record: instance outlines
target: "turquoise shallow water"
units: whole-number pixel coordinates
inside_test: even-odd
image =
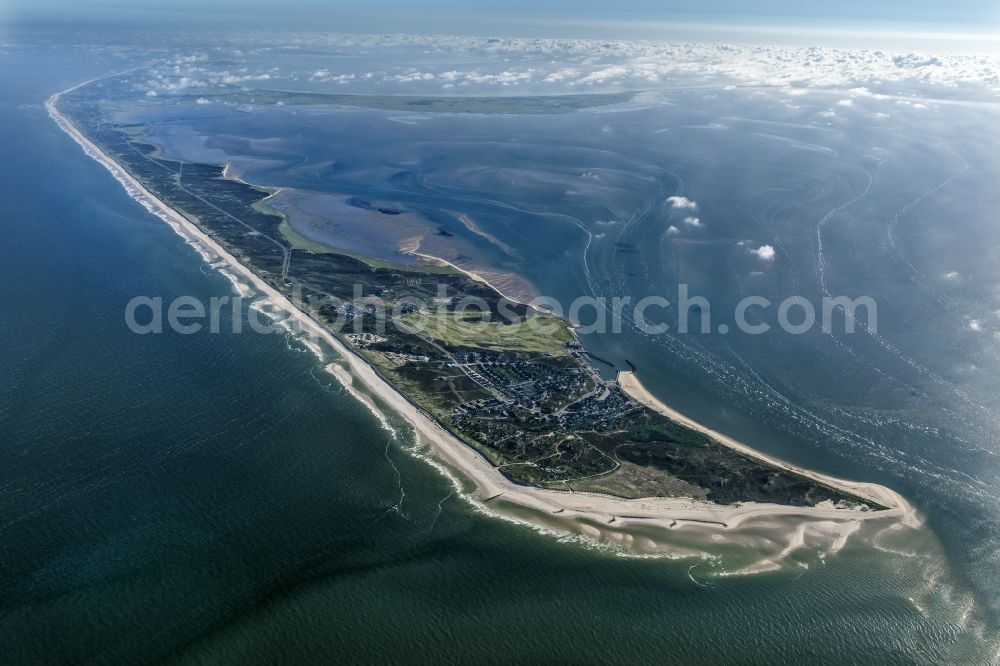
[[[325,374],[313,356],[285,337],[230,334],[135,336],[124,326],[123,307],[135,295],[229,295],[231,287],[160,221],[150,216],[46,117],[40,103],[53,92],[115,66],[31,44],[4,54],[0,132],[7,150],[0,187],[0,214],[7,253],[0,267],[5,296],[0,372],[0,649],[3,663],[328,663],[351,658],[364,661],[665,663],[931,663],[987,660],[994,639],[970,593],[952,578],[947,560],[908,559],[853,544],[824,564],[750,577],[721,578],[711,561],[629,560],[475,513],[433,468],[407,453],[408,435],[394,436]]]

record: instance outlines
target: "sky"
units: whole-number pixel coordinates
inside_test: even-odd
[[[1000,50],[1000,0],[844,0],[816,2],[805,0],[511,0],[490,0],[282,0],[110,0],[3,0],[0,4],[0,22],[58,22],[74,25],[119,23],[129,25],[250,28],[307,29],[341,32],[402,32],[535,37],[634,38],[661,40],[788,43],[895,48],[943,48],[947,50]]]

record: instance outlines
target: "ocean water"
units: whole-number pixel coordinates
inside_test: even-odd
[[[634,559],[481,514],[458,496],[453,483],[412,452],[412,437],[392,416],[385,425],[340,387],[308,349],[282,335],[134,335],[125,327],[124,307],[136,295],[231,296],[233,288],[163,223],[149,214],[47,118],[41,101],[69,85],[120,68],[121,62],[23,38],[3,49],[0,131],[6,147],[0,198],[4,246],[4,343],[0,348],[0,651],[2,663],[329,663],[343,660],[440,662],[561,660],[584,663],[803,663],[985,663],[996,653],[995,586],[983,578],[996,548],[995,511],[914,474],[908,485],[899,469],[821,446],[822,436],[801,439],[779,411],[759,420],[752,403],[720,394],[676,354],[638,336],[594,337],[594,351],[635,361],[647,385],[695,414],[798,461],[855,478],[885,482],[907,494],[928,517],[943,546],[925,552],[895,553],[852,542],[835,556],[759,575],[727,577],[715,560]],[[578,293],[590,269],[620,272],[589,277],[596,283],[660,278],[601,258],[598,246],[585,262],[526,275],[562,297]],[[924,434],[959,472],[976,477],[982,463],[970,453],[948,453],[953,431],[940,424]],[[854,192],[861,173],[840,177],[845,191]],[[529,236],[518,245],[526,254],[537,245]],[[964,386],[974,400],[989,390]],[[583,248],[586,235],[568,237]]]

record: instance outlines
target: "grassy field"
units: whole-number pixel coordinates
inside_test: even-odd
[[[494,321],[482,322],[477,314],[463,320],[459,313],[448,312],[439,314],[415,313],[403,317],[403,322],[449,347],[479,348],[497,351],[508,351],[546,353],[560,356],[567,354],[566,344],[574,339],[565,321],[549,315],[536,315],[520,323],[508,324]]]

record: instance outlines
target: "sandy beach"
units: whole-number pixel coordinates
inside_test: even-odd
[[[892,510],[907,506],[905,501],[900,495],[881,485],[849,481],[826,475],[794,465],[756,450],[731,437],[710,428],[680,413],[656,398],[642,385],[633,371],[623,371],[618,374],[618,382],[623,391],[636,401],[691,429],[702,433],[728,447],[777,467],[805,476],[825,485],[850,493],[875,502]]]
[[[446,259],[414,250],[409,250],[409,254],[449,267],[461,273],[475,281],[485,285],[504,298],[516,304],[524,305],[541,314],[549,314],[546,310],[532,303],[535,294],[530,286],[522,280],[511,280],[513,289],[506,289],[497,283],[509,275],[497,273],[495,277],[487,277],[484,271],[474,272],[460,266]]]
[[[290,316],[306,336],[324,343],[343,359],[333,366],[338,378],[375,411],[390,410],[401,415],[412,426],[421,446],[429,449],[434,460],[450,474],[463,495],[481,510],[543,529],[617,545],[645,553],[675,552],[704,552],[712,547],[714,533],[752,529],[773,531],[774,539],[768,539],[769,563],[788,551],[809,544],[804,532],[822,536],[824,546],[837,551],[862,521],[887,521],[915,526],[920,523],[912,508],[900,495],[883,486],[845,481],[803,469],[765,455],[681,415],[649,394],[633,373],[622,373],[619,378],[622,388],[637,401],[746,454],[827,484],[871,499],[889,508],[884,511],[865,511],[827,507],[799,507],[754,503],[726,506],[684,498],[653,498],[629,500],[599,494],[548,490],[517,485],[506,479],[484,458],[456,438],[382,379],[369,364],[339,341],[332,334],[242,264],[183,215],[167,206],[81,133],[57,108],[59,97],[84,83],[52,96],[45,104],[51,118],[92,157],[110,171],[130,194],[200,252],[205,261],[236,281],[243,281],[270,300],[270,306]],[[688,545],[671,549],[672,533],[685,532]]]

